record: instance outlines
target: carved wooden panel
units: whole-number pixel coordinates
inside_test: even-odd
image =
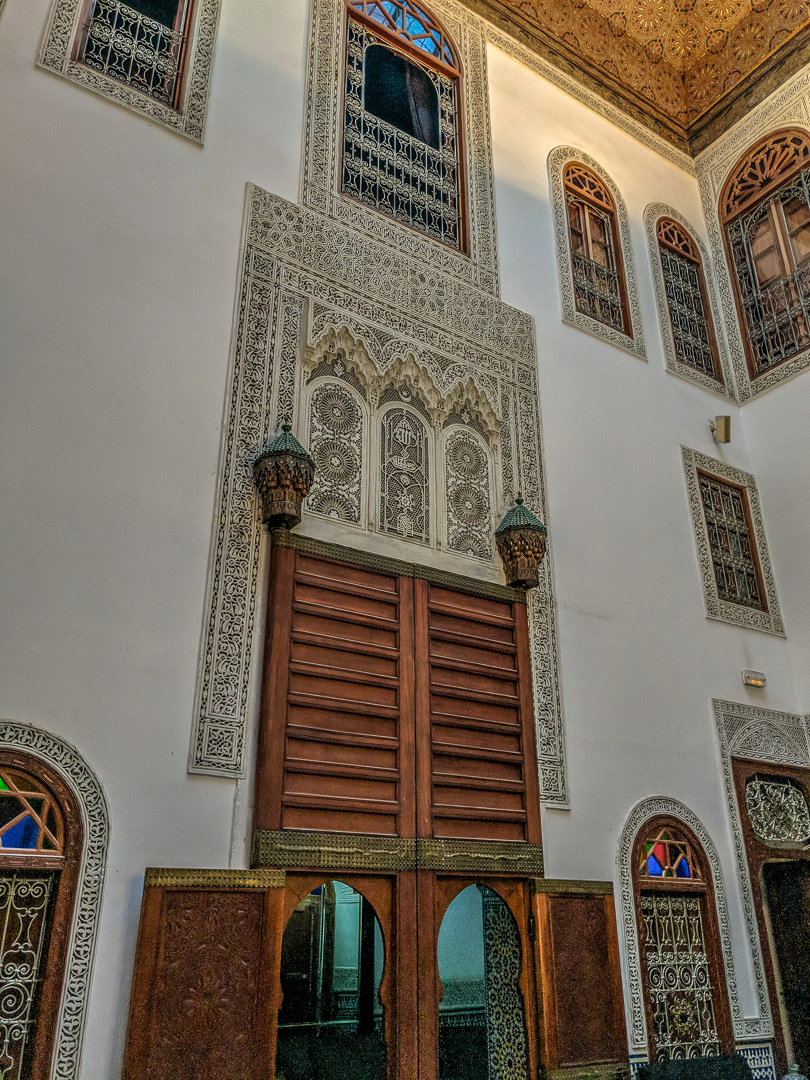
[[[528,640],[524,605],[468,594],[423,581],[415,581],[417,695],[418,835],[451,838],[540,842],[536,755],[530,695]]]
[[[271,962],[284,893],[282,889],[242,888],[145,888],[138,941],[124,1073],[125,1080],[185,1080],[215,1076],[220,1080],[265,1080],[270,1060],[271,992],[275,964]]]
[[[540,894],[536,897],[538,922],[546,1069],[552,1069],[589,1064],[626,1061],[628,1057],[614,904],[612,895],[591,895],[572,893]]]

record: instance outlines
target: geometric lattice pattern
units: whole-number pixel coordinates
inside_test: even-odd
[[[409,0],[350,0],[350,7],[372,19],[404,41],[421,49],[452,67],[456,67],[452,49],[442,26]]]
[[[705,519],[719,599],[766,611],[759,585],[758,574],[746,512],[744,491],[700,472],[699,481]]]
[[[486,453],[475,435],[464,429],[454,431],[448,436],[445,446],[447,517],[447,546],[450,550],[481,558],[492,558],[492,529],[488,462]]]
[[[0,771],[0,848],[4,852],[41,852],[53,855],[61,854],[63,846],[63,824],[57,803],[41,782],[18,770],[13,770],[3,767]]]
[[[437,144],[433,146],[367,110],[365,106],[367,57],[371,48],[388,48],[356,19],[348,18],[343,127],[343,149],[341,191],[391,217],[456,248],[461,245],[459,162],[457,132],[457,89],[455,80],[426,65],[419,65],[419,71],[428,77],[438,100],[438,123]]]
[[[183,30],[176,30],[144,15],[118,0],[96,0],[79,58],[81,63],[157,100],[171,106],[175,100],[185,35]]]
[[[721,1052],[716,1025],[709,966],[703,927],[700,896],[659,893],[641,895],[641,911],[643,922],[643,947],[648,977],[648,988],[653,1012],[655,1061],[712,1056]]]
[[[360,407],[351,391],[341,384],[329,381],[321,384],[313,391],[310,403],[309,432],[309,450],[315,462],[315,478],[306,504],[310,511],[357,524],[361,515],[361,467],[363,444],[363,415]]]
[[[37,990],[40,979],[40,968],[47,929],[48,906],[58,872],[33,876],[14,871],[0,872],[0,1074],[4,1080],[21,1080],[28,1073],[24,1069],[27,1044],[33,1028]]]
[[[639,875],[645,877],[699,879],[701,875],[699,866],[694,858],[690,843],[676,830],[669,825],[661,829],[657,829],[647,839],[642,846],[639,862]]]
[[[788,842],[807,843],[810,839],[810,812],[804,792],[798,785],[786,778],[754,776],[747,781],[745,790],[746,806],[752,830],[763,841],[781,843]]]
[[[713,339],[704,294],[700,258],[697,247],[685,229],[676,222],[669,219],[661,219],[656,229],[676,359],[711,378],[716,378],[712,345]]]
[[[521,950],[517,925],[507,905],[499,895],[487,887],[478,886],[482,899],[485,971],[485,998],[487,1025],[488,1080],[528,1080],[527,1040],[523,1000],[519,985],[521,966]]]

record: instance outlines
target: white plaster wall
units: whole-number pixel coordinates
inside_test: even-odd
[[[537,321],[541,404],[558,608],[571,809],[543,812],[546,873],[552,877],[613,879],[618,838],[629,809],[643,797],[662,793],[680,799],[700,817],[718,847],[726,878],[743,1013],[754,1014],[755,1004],[710,698],[718,697],[796,712],[798,704],[785,640],[706,619],[680,451],[681,443],[753,472],[738,408],[666,372],[643,221],[644,208],[655,200],[673,205],[706,237],[696,181],[495,49],[490,49],[489,62],[503,300],[531,313]],[[547,162],[550,151],[560,144],[574,145],[598,161],[616,183],[627,205],[648,358],[647,363],[561,322]],[[725,449],[713,443],[707,419],[720,412],[733,413],[733,442]],[[777,587],[784,600],[791,590],[790,568],[780,550],[772,551]],[[742,686],[740,670],[750,667],[768,671],[768,689],[754,692]]]
[[[305,5],[271,0],[223,0],[204,149],[34,66],[48,0],[7,0],[0,22],[0,344],[2,365],[3,581],[0,597],[0,714],[59,732],[79,749],[104,784],[113,821],[108,872],[82,1071],[83,1080],[106,1080],[119,1075],[143,868],[149,865],[226,866],[230,857],[235,783],[186,774],[244,196],[246,180],[293,200],[297,195],[302,123]],[[695,181],[494,49],[489,52],[503,298],[537,318],[545,447],[557,586],[572,809],[544,813],[548,875],[611,879],[618,835],[632,803],[655,792],[680,798],[702,819],[720,851],[728,883],[744,1009],[752,1004],[710,704],[713,695],[795,711],[799,706],[784,640],[706,620],[681,463],[680,443],[719,457],[706,423],[718,400],[665,372],[642,219],[649,201],[668,201],[698,226],[701,216]],[[560,143],[579,146],[602,164],[622,191],[629,211],[649,363],[561,323],[546,158]],[[776,576],[789,627],[808,571],[790,545],[807,523],[764,461],[774,437],[782,454],[798,455],[803,415],[797,394],[785,425],[778,391],[747,407],[758,420],[748,429],[737,423],[727,460],[759,475]],[[745,666],[768,671],[768,691],[745,693],[738,672]],[[234,830],[247,829],[243,799]]]
[[[103,783],[112,816],[108,869],[83,1058],[83,1080],[111,1080],[120,1073],[143,872],[146,866],[228,866],[235,785],[230,781],[188,776],[186,770],[246,180],[252,180],[290,199],[297,195],[302,120],[305,5],[263,0],[223,0],[205,149],[34,66],[49,7],[47,0],[8,0],[0,20],[0,321],[3,492],[0,615],[0,715],[58,732],[77,747]]]

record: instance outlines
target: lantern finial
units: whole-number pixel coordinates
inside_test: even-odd
[[[518,494],[515,500],[515,504],[506,514],[495,531],[496,546],[503,561],[505,576],[509,585],[531,588],[539,583],[539,566],[545,554],[547,533],[546,527],[524,504],[522,497]]]
[[[289,423],[283,423],[281,431],[259,456],[253,465],[253,475],[260,497],[262,521],[270,528],[293,529],[300,521],[303,500],[309,492],[315,475],[315,466],[311,457],[294,436]]]

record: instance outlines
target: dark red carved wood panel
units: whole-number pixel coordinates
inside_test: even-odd
[[[539,842],[539,819],[535,747],[525,609],[524,605],[460,592],[417,580],[415,601],[420,764],[426,764],[428,772],[416,785],[422,800],[419,813],[420,834],[440,837]],[[424,712],[429,712],[429,731],[425,731]],[[424,799],[430,797],[430,807],[424,806]]]
[[[546,1040],[546,1067],[553,1068],[628,1060],[614,904],[611,895],[537,896]]]
[[[273,950],[273,913],[277,922],[284,891],[259,889],[149,888],[145,890],[137,952],[124,1076],[129,1080],[196,1080],[214,1076],[224,1080],[258,1080],[265,1077],[270,1051],[268,956]]]
[[[286,653],[286,679],[266,688],[257,798],[257,826],[267,828],[312,829],[413,836],[413,778],[412,747],[413,708],[412,581],[347,564],[333,562],[278,548],[273,554],[276,572],[286,559],[292,576],[289,613],[269,623],[270,669],[280,653]],[[271,774],[281,761],[282,773],[274,783]]]

